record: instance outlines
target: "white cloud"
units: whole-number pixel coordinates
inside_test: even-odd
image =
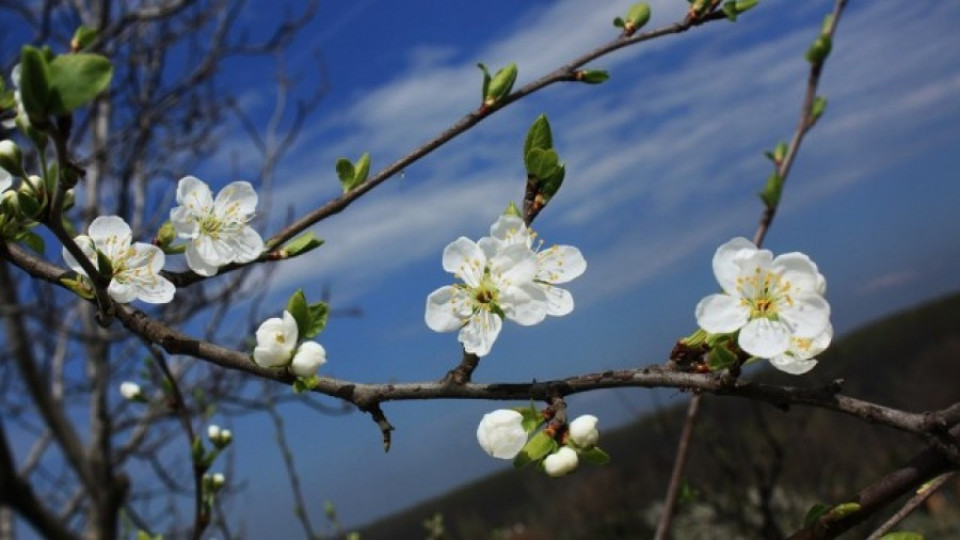
[[[637,285],[694,252],[755,223],[760,210],[754,196],[771,169],[761,152],[791,135],[795,125],[808,66],[801,56],[818,28],[817,23],[782,33],[759,32],[792,15],[809,15],[810,7],[781,2],[757,9],[757,21],[744,17],[736,27],[697,29],[682,37],[669,37],[602,59],[603,68],[615,68],[609,89],[562,84],[501,112],[408,170],[408,179],[393,179],[349,210],[316,228],[327,239],[320,264],[330,276],[350,276],[348,290],[357,295],[415,262],[438,258],[443,246],[459,234],[482,232],[508,200],[519,198],[522,182],[519,145],[527,125],[542,108],[552,117],[559,153],[568,161],[568,182],[544,217],[552,227],[572,232],[617,213],[622,240],[602,249],[590,272],[599,275],[597,292],[606,294]],[[901,159],[922,148],[920,141],[896,154],[849,164],[850,154],[898,138],[948,111],[960,83],[956,59],[929,35],[951,33],[949,16],[930,23],[923,9],[871,2],[851,11],[842,21],[835,51],[826,69],[821,90],[830,98],[830,108],[801,154],[804,177],[792,177],[784,210],[796,211],[869,176],[892,159]],[[589,2],[567,1],[530,13],[498,40],[472,53],[445,46],[414,49],[409,67],[385,85],[370,90],[338,116],[329,119],[305,138],[313,144],[322,136],[326,144],[299,150],[296,170],[310,171],[275,195],[280,204],[296,204],[300,210],[337,193],[332,164],[341,154],[355,158],[359,148],[370,148],[376,169],[411,150],[478,106],[480,75],[473,62],[483,61],[493,68],[517,60],[522,84],[613,36],[610,13]],[[314,262],[296,261],[280,266],[279,284],[315,277]],[[695,217],[680,226],[657,227],[663,217],[686,212]],[[606,258],[630,261],[632,273],[618,276]],[[666,10],[677,11],[677,2],[657,2],[653,12],[667,22]],[[727,205],[720,216],[696,213],[703,204]],[[551,240],[564,244],[563,235],[551,230]]]

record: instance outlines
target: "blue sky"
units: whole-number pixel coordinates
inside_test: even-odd
[[[524,173],[520,153],[525,130],[538,114],[547,113],[569,174],[562,190],[534,227],[547,242],[578,245],[588,262],[587,273],[570,285],[578,306],[572,315],[527,329],[508,324],[475,376],[482,381],[520,381],[662,362],[676,338],[693,330],[695,302],[716,289],[709,265],[715,247],[734,236],[752,236],[761,209],[756,194],[771,169],[761,152],[793,134],[808,66],[801,56],[833,2],[767,0],[735,25],[721,23],[609,55],[591,66],[611,71],[612,81],[600,86],[556,85],[502,111],[313,230],[328,243],[312,256],[278,265],[274,271],[275,311],[296,287],[316,295],[324,283],[332,286],[334,306],[360,306],[364,318],[333,320],[321,339],[330,353],[327,375],[364,381],[437,379],[460,358],[454,334],[433,334],[423,323],[423,303],[428,292],[451,281],[439,263],[443,247],[458,236],[481,237],[508,201],[521,199]],[[955,209],[960,196],[960,46],[960,4],[931,2],[852,2],[843,20],[820,90],[831,101],[826,115],[807,140],[786,187],[783,206],[766,245],[776,252],[803,251],[815,259],[828,280],[834,323],[840,333],[891,311],[960,288],[960,219]],[[609,21],[627,4],[568,1],[534,2],[377,2],[325,3],[301,47],[322,49],[333,88],[279,175],[273,213],[292,207],[300,213],[338,194],[334,160],[371,152],[374,171],[401,157],[478,105],[480,61],[495,67],[515,60],[522,85],[615,35]],[[292,407],[285,410],[310,500],[331,499],[349,524],[394,511],[481,474],[509,466],[486,457],[473,439],[478,417],[502,403],[447,402],[389,403],[384,409],[396,428],[393,450],[384,456],[374,424],[360,414],[332,419]],[[289,498],[276,449],[247,444],[264,426],[237,426],[239,472],[250,485],[234,506],[254,536],[278,528],[277,506]],[[572,414],[597,413],[604,428],[631,418],[623,399],[638,407],[649,405],[649,390],[575,396],[570,402]],[[266,109],[273,99],[249,69],[236,82],[250,85],[249,107]],[[680,18],[685,2],[655,1],[652,27]],[[669,390],[661,394],[668,405],[683,398]]]
[[[460,359],[456,334],[433,334],[423,323],[424,301],[429,292],[452,281],[439,262],[444,246],[459,236],[480,238],[508,202],[521,200],[524,178],[521,150],[527,127],[542,112],[550,117],[557,148],[569,171],[563,189],[534,225],[545,242],[578,245],[588,262],[587,273],[569,285],[578,307],[571,315],[528,328],[508,324],[474,377],[481,381],[524,381],[663,362],[676,339],[694,330],[693,306],[717,288],[709,266],[715,247],[735,236],[752,236],[762,208],[755,195],[772,169],[761,153],[794,132],[808,64],[801,57],[833,2],[765,0],[735,25],[721,22],[608,55],[590,67],[611,70],[612,80],[601,86],[557,84],[496,114],[312,230],[328,242],[318,252],[271,268],[273,293],[262,316],[277,316],[290,292],[303,287],[310,299],[330,284],[333,307],[362,307],[363,318],[332,320],[321,339],[329,354],[326,375],[367,382],[438,379]],[[808,138],[786,186],[782,209],[766,243],[774,252],[805,251],[827,277],[834,325],[840,333],[891,311],[960,288],[960,173],[960,3],[931,0],[914,2],[850,2],[820,87],[830,104],[826,114]],[[335,160],[371,152],[374,172],[409,152],[476,107],[480,96],[478,61],[493,67],[516,61],[521,86],[616,35],[610,21],[628,7],[626,2],[543,1],[324,2],[287,65],[309,85],[315,79],[309,51],[321,49],[332,89],[278,173],[271,214],[303,213],[339,194]],[[364,414],[328,417],[294,405],[282,409],[315,522],[321,521],[323,500],[333,500],[345,523],[356,524],[395,511],[480,475],[510,466],[483,454],[474,437],[482,413],[517,403],[438,402],[385,404],[384,410],[395,427],[393,449],[384,455],[379,432]],[[233,504],[233,518],[252,537],[298,535],[291,498],[266,417],[243,417],[234,424],[237,474],[248,486]],[[598,414],[603,429],[631,419],[632,407],[649,406],[650,390],[575,395],[569,402],[572,414]],[[232,62],[226,78],[255,117],[266,118],[273,100],[269,66],[246,59]],[[257,164],[251,145],[237,134],[197,175],[215,185],[234,180],[221,171]],[[687,3],[680,0],[654,0],[651,28],[680,19]],[[248,20],[268,22],[278,12],[263,1],[249,7]],[[660,393],[667,405],[683,400],[675,391]],[[269,223],[260,229],[268,237],[280,224]]]

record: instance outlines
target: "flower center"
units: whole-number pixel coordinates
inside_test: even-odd
[[[489,304],[496,304],[498,299],[498,289],[492,279],[489,269],[486,269],[480,284],[473,290],[473,297],[476,303],[481,307],[489,309]]]
[[[741,296],[741,304],[750,308],[750,319],[765,318],[777,321],[780,303],[791,305],[793,300],[789,293],[791,289],[790,282],[782,279],[781,275],[756,267],[752,275],[745,277],[741,276],[737,278],[737,290]]]

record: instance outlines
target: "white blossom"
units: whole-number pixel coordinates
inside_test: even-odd
[[[326,352],[322,345],[314,341],[306,341],[301,344],[293,357],[290,366],[290,371],[295,375],[299,377],[311,377],[315,374],[319,367],[326,363]]]
[[[581,275],[586,269],[586,262],[578,248],[567,245],[554,245],[544,250],[540,249],[542,242],[535,245],[536,233],[527,227],[521,218],[503,214],[491,227],[489,236],[480,240],[478,244],[490,256],[506,246],[519,244],[525,246],[536,254],[538,264],[534,280],[535,284],[542,289],[547,299],[547,314],[553,316],[562,316],[570,313],[574,308],[573,298],[569,291],[555,286],[570,281]]]
[[[492,457],[502,459],[513,459],[522,449],[527,441],[527,434],[522,425],[523,417],[518,411],[507,409],[500,409],[484,415],[477,429],[477,438],[480,445],[486,453]]]
[[[546,457],[543,462],[544,469],[547,474],[553,477],[559,477],[568,474],[576,469],[578,464],[578,456],[575,450],[567,446],[560,447],[560,449]]]
[[[741,349],[754,356],[765,358],[771,358],[784,354],[789,348],[793,338],[814,338],[829,326],[830,307],[820,291],[825,291],[826,283],[816,266],[805,254],[794,252],[774,257],[770,251],[759,249],[746,238],[736,238],[719,247],[713,259],[713,271],[724,292],[706,297],[696,306],[696,315],[699,326],[709,333],[731,333],[739,330],[738,342]]]
[[[219,441],[221,434],[221,429],[218,425],[212,424],[208,426],[207,431],[208,438],[213,442]]]
[[[833,337],[833,328],[829,323],[825,330],[813,338],[804,338],[792,337],[788,350],[784,353],[770,358],[770,363],[776,368],[787,373],[797,375],[803,374],[811,370],[818,362],[815,357],[828,347]]]
[[[535,254],[523,245],[507,246],[488,256],[478,244],[464,237],[460,237],[445,248],[443,254],[443,268],[465,282],[439,288],[429,295],[426,303],[425,320],[428,327],[437,332],[450,332],[460,330],[458,339],[463,345],[465,351],[482,357],[488,354],[501,329],[504,317],[525,326],[540,323],[547,315],[547,300],[543,290],[533,282],[538,263]]]
[[[598,420],[597,416],[589,415],[582,415],[570,422],[568,430],[570,439],[578,448],[586,449],[595,446],[599,438],[599,433],[596,427]]]
[[[139,384],[129,381],[125,381],[120,384],[119,390],[121,395],[128,400],[134,400],[139,398],[143,394]]]
[[[171,210],[170,219],[179,237],[190,240],[184,253],[189,267],[198,274],[205,276],[215,275],[220,267],[234,262],[241,263],[249,262],[259,257],[264,248],[262,237],[247,223],[252,219],[259,198],[250,183],[240,181],[230,183],[221,190],[214,199],[208,184],[192,176],[181,178],[178,184],[176,198],[178,206]]]
[[[119,216],[101,216],[93,220],[88,229],[88,235],[81,235],[73,239],[93,265],[99,269],[97,251],[101,252],[110,263],[112,273],[107,292],[116,302],[125,303],[138,299],[148,303],[166,303],[171,301],[175,292],[175,286],[159,274],[165,262],[164,254],[157,246],[139,242],[132,242],[132,230]],[[63,257],[69,267],[81,275],[87,274],[75,258],[63,247]]]
[[[256,363],[261,366],[268,368],[284,366],[289,363],[298,340],[298,329],[295,319],[288,311],[284,311],[282,318],[270,318],[263,322],[256,331],[257,344],[254,350],[253,356]]]
[[[14,96],[17,107],[18,115],[22,122],[28,125],[30,125],[28,116],[23,105],[20,91],[21,71],[20,64],[18,63],[12,68],[11,75],[11,80],[15,89]],[[13,129],[16,125],[16,118],[9,120],[3,122],[3,127],[7,129]]]
[[[0,167],[0,192],[5,191],[11,187],[13,182],[13,176],[8,172],[4,168]]]

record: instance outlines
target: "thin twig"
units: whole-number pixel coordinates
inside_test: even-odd
[[[884,535],[889,532],[899,523],[942,487],[945,483],[956,475],[955,471],[940,476],[931,482],[925,485],[912,497],[892,516],[870,535],[866,540],[878,540]]]

